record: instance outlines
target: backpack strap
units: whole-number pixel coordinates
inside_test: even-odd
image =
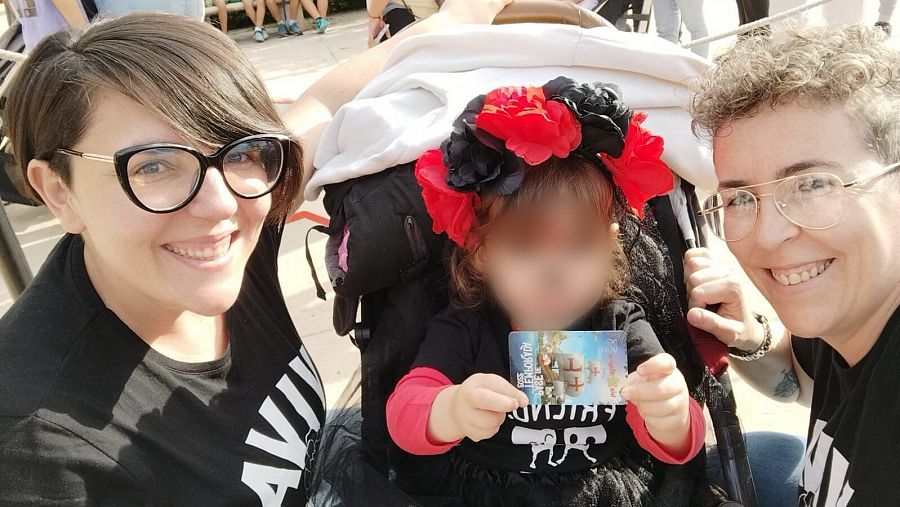
[[[315,266],[313,262],[309,246],[309,237],[311,232],[316,231],[330,236],[332,232],[330,228],[322,225],[317,225],[309,228],[306,233],[305,238],[305,254],[306,258],[316,290],[316,294],[318,298],[324,301],[327,300],[325,290],[319,280]]]

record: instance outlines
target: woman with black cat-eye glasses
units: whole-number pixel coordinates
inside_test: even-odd
[[[351,59],[305,93],[292,112],[292,129],[279,116],[262,80],[237,45],[210,25],[160,13],[135,13],[93,24],[83,31],[65,31],[49,36],[28,55],[10,86],[2,122],[35,198],[41,200],[66,232],[27,289],[0,320],[0,504],[147,505],[306,505],[313,490],[311,478],[326,408],[322,380],[289,315],[277,266],[285,223],[299,201],[302,187],[311,172],[311,154],[305,157],[296,131],[303,134],[304,149],[314,151],[319,130],[305,124],[324,122],[377,72],[391,45],[409,35],[456,23],[489,22],[509,0],[447,0],[443,11],[360,58]]]
[[[260,134],[241,138],[224,145],[214,154],[207,156],[188,146],[170,143],[159,143],[134,146],[120,150],[111,156],[89,153],[63,148],[56,150],[61,153],[86,159],[114,164],[120,185],[135,205],[151,213],[170,213],[181,209],[191,202],[199,191],[208,169],[215,168],[222,172],[225,183],[235,196],[245,199],[256,199],[273,191],[280,181],[285,169],[286,158],[290,147],[290,138],[284,135],[272,134]]]

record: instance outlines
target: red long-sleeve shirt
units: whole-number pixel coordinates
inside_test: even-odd
[[[436,369],[419,366],[402,378],[387,403],[386,412],[389,433],[398,446],[411,454],[424,455],[432,455],[446,453],[460,441],[444,443],[430,441],[427,434],[428,419],[434,400],[440,391],[453,385],[447,377]],[[643,419],[635,406],[629,402],[626,406],[626,420],[639,445],[659,460],[671,464],[682,464],[688,462],[704,447],[705,425],[702,408],[692,397],[689,404],[691,445],[683,456],[674,456],[663,449],[650,435]]]

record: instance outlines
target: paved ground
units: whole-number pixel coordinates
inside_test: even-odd
[[[365,34],[367,19],[363,11],[334,16],[331,28],[322,36],[308,30],[304,36],[279,39],[273,37],[261,44],[253,41],[249,30],[232,31],[231,35],[259,69],[273,97],[282,102],[291,100],[332,67],[349,57],[365,50]],[[310,223],[302,221],[288,226],[280,257],[281,277],[289,309],[324,378],[329,402],[335,402],[347,379],[358,364],[358,354],[347,338],[336,336],[331,325],[331,303],[317,300],[304,255],[303,238]],[[756,393],[739,379],[734,378],[744,428],[750,430],[774,430],[805,434],[807,413],[803,407],[774,403]],[[56,221],[43,209],[8,204],[6,208],[33,270],[37,270],[62,233]],[[878,0],[834,0],[826,11],[819,7],[806,15],[809,21],[821,21],[824,15],[830,21],[875,21]],[[705,5],[711,33],[718,33],[737,26],[735,3],[724,0],[712,0]],[[324,238],[314,234],[311,239],[310,247],[320,273],[324,273],[323,262]],[[798,0],[772,0],[772,14],[803,3]],[[748,282],[747,287],[758,309],[770,315],[775,315]],[[5,312],[11,302],[4,288],[0,287],[0,312]],[[321,202],[305,203],[303,208],[323,214]],[[728,44],[728,40],[713,44],[713,52],[720,50]],[[719,242],[712,247],[728,256],[723,244]]]

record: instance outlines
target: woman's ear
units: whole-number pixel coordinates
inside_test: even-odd
[[[27,164],[27,178],[29,182],[53,215],[58,218],[63,229],[68,233],[79,234],[83,232],[85,228],[80,217],[71,205],[71,196],[69,187],[64,183],[58,174],[51,169],[48,161],[44,160],[33,159]]]
[[[611,240],[616,240],[618,237],[620,231],[620,227],[618,223],[614,222],[610,224],[610,230],[609,232],[610,236],[609,236]]]

